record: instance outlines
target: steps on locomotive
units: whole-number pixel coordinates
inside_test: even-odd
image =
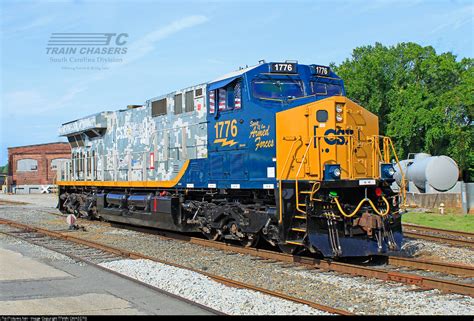
[[[302,246],[304,246],[305,245],[304,240],[305,239],[295,239],[293,240],[287,240],[286,243],[287,244]]]
[[[286,244],[292,245],[305,246],[305,240],[307,236],[307,218],[306,214],[299,212],[293,214],[287,237]],[[304,202],[298,205],[302,207],[306,207],[307,205],[306,203],[308,198],[307,194],[311,195],[313,191],[300,191],[298,197],[304,194],[305,198]]]

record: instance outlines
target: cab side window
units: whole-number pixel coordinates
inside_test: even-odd
[[[218,107],[219,111],[223,111],[227,109],[227,90],[224,88],[219,88],[218,91]]]
[[[223,88],[220,88],[216,90],[212,90],[208,92],[209,96],[209,113],[215,113],[216,104],[219,111],[225,111],[236,110],[241,109],[241,90],[242,86],[240,81],[229,84],[229,85]]]
[[[241,82],[237,82],[235,85],[234,90],[234,109],[240,109],[241,107]]]
[[[333,96],[338,95],[342,95],[342,87],[339,85],[335,84],[318,82],[312,81],[311,84],[312,93],[318,95]]]

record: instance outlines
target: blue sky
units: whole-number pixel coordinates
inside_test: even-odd
[[[0,166],[7,162],[7,147],[52,142],[65,140],[57,136],[60,124],[100,111],[121,109],[130,104],[141,104],[147,99],[187,86],[208,81],[243,66],[256,64],[261,58],[270,61],[297,60],[301,63],[338,64],[350,56],[353,48],[378,42],[387,45],[410,41],[434,47],[438,53],[449,51],[461,57],[474,57],[474,5],[472,1],[260,1],[53,1],[3,1],[0,5],[1,78],[0,83]],[[45,50],[52,33],[128,33],[126,54],[104,56],[123,60],[113,63],[101,63],[51,62],[51,57],[84,57],[84,55],[51,55]],[[79,66],[90,66],[92,70],[72,69]]]

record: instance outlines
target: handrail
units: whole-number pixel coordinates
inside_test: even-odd
[[[390,152],[391,150],[395,158],[396,163],[400,171],[401,177],[402,175],[400,190],[399,194],[400,194],[403,200],[403,206],[406,207],[406,185],[405,176],[400,163],[394,146],[392,141],[390,137],[386,136],[378,135],[374,135],[373,138],[376,147],[380,150],[379,143],[379,139],[382,138],[383,148],[383,155],[380,155],[381,160],[382,160],[386,163],[390,163]]]
[[[390,146],[394,155],[397,165],[399,168],[401,177],[401,187],[400,185],[402,200],[403,198],[403,207],[407,207],[406,200],[406,186],[405,175],[403,171],[398,157],[392,141],[390,137],[389,137],[384,136],[384,142],[386,139],[387,143],[387,149],[389,145]]]
[[[289,153],[286,160],[281,172],[279,175],[279,204],[280,202],[279,211],[279,216],[280,216],[279,220],[279,224],[281,224],[283,220],[282,213],[282,180],[283,174],[285,170],[292,151],[293,151],[293,148],[296,142],[301,142],[301,136],[298,137],[298,138],[294,140]]]
[[[382,162],[390,163],[391,153],[394,155],[397,165],[400,170],[402,177],[401,189],[400,194],[403,200],[403,206],[406,206],[406,201],[405,176],[403,172],[395,149],[392,141],[390,137],[379,135],[367,136],[365,141],[371,149],[372,172],[372,177],[375,178],[381,175],[378,165]],[[303,203],[301,203],[299,197],[300,189],[299,184],[301,171],[306,163],[310,149],[314,141],[317,140],[317,146],[320,146],[321,139],[326,138],[326,136],[316,135],[311,137],[307,143],[307,146],[303,154],[294,178],[295,182],[295,186],[296,210],[301,213],[306,214],[306,210],[302,210]],[[348,138],[348,146],[346,158],[347,162],[348,179],[354,179],[354,140],[352,135],[334,135],[330,138],[335,139],[339,137],[343,137]],[[288,154],[284,165],[279,175],[280,191],[279,189],[280,205],[280,223],[283,223],[282,202],[282,192],[281,185],[283,178],[288,178],[289,172],[284,176],[290,157],[296,158],[294,147],[297,142],[302,142],[302,138],[300,135],[293,143]],[[314,196],[320,186],[314,184],[310,192],[310,201],[316,200]],[[318,152],[319,160],[317,173],[323,178],[321,156]],[[386,215],[385,211],[377,214],[382,216]],[[380,139],[382,139],[383,148],[380,144]],[[371,204],[374,209],[376,207]]]
[[[279,176],[279,179],[281,182],[283,174],[285,170],[292,151],[295,144],[297,142],[301,141],[301,136],[298,136],[293,142],[292,147],[291,145],[290,151],[285,162],[285,163]]]
[[[299,184],[298,177],[307,155],[312,142],[315,137],[316,136],[313,136],[308,143],[306,150],[304,154],[301,162],[297,172],[296,174],[295,187],[296,205],[296,209],[300,212],[306,214],[306,211],[301,210],[300,208],[301,204],[299,202]]]

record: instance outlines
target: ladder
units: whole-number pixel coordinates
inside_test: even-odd
[[[315,137],[311,137],[310,141],[306,144],[307,146],[298,169],[295,178],[295,192],[296,206],[297,212],[293,213],[287,238],[286,243],[287,244],[299,246],[303,246],[307,235],[307,209],[309,206],[315,192],[314,187],[316,183],[313,186],[312,190],[307,190],[299,191],[299,176],[304,164],[309,151],[311,145]],[[299,199],[304,195],[304,203]]]

